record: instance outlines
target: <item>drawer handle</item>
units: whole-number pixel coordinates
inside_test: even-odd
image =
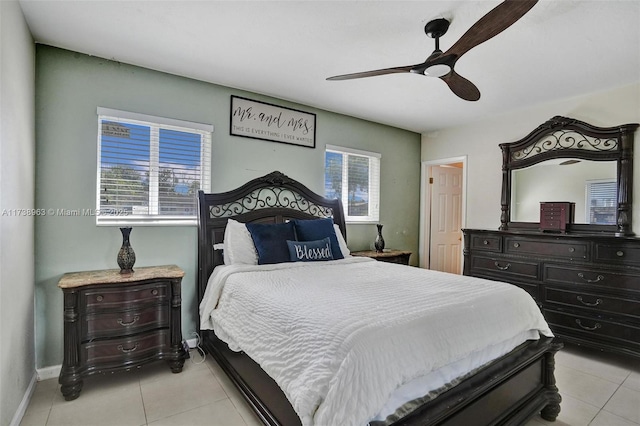
[[[139,316],[137,315],[135,316],[134,316],[133,320],[129,322],[124,322],[122,318],[120,318],[116,321],[122,326],[128,326],[132,325],[138,321],[139,320]]]
[[[588,283],[596,283],[600,281],[604,280],[604,276],[600,275],[597,276],[595,280],[586,279],[583,273],[577,273],[578,277]]]
[[[494,264],[498,269],[503,270],[508,270],[511,266],[511,264],[509,263],[506,264],[506,266],[500,266],[499,262],[497,261],[495,261]]]
[[[520,246],[521,245],[517,242],[512,245],[516,248],[519,248]]]
[[[577,300],[583,304],[583,305],[592,307],[597,306],[603,303],[602,299],[598,298],[599,299],[596,299],[595,303],[585,302],[582,297],[581,295],[577,296]]]
[[[157,289],[154,289],[151,291],[152,295],[156,296],[154,295],[158,295],[158,291]]]
[[[617,251],[616,254],[618,257],[622,257],[624,256],[624,252],[622,251]]]
[[[104,297],[102,295],[98,295],[96,298],[97,301],[100,302],[104,300]]]
[[[138,348],[138,344],[136,343],[133,347],[129,349],[126,349],[122,346],[124,345],[118,345],[117,349],[124,353],[129,353],[133,352]]]
[[[575,248],[574,247],[570,247],[569,250],[570,254],[571,253],[575,252]]]
[[[483,244],[486,245],[490,244],[489,243],[489,241],[487,240],[483,240]]]
[[[596,322],[594,326],[593,327],[589,327],[582,324],[580,319],[576,319],[575,321],[581,328],[585,330],[592,331],[599,329],[602,327],[601,324]]]

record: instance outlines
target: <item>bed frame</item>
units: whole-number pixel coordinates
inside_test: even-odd
[[[549,338],[543,338],[537,341],[525,342],[508,354],[494,361],[457,385],[398,421],[393,425],[521,425],[539,412],[545,420],[554,421],[560,411],[560,398],[554,376],[554,354],[563,346]],[[289,219],[308,219],[331,216],[346,238],[346,230],[341,200],[327,199],[313,192],[297,181],[279,172],[272,172],[229,192],[214,194],[199,192],[198,229],[198,306],[202,299],[209,276],[215,266],[223,263],[222,253],[217,244],[222,244],[227,220],[233,218],[242,222],[281,223]],[[202,346],[212,355],[259,417],[266,425],[283,426],[300,425],[300,420],[280,388],[252,359],[242,352],[234,352],[210,330],[201,330]]]

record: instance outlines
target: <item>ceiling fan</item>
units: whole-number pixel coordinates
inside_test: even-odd
[[[435,51],[421,64],[381,69],[335,76],[326,79],[331,81],[354,79],[396,73],[414,73],[437,77],[444,81],[456,96],[468,101],[477,101],[480,97],[480,92],[476,86],[468,80],[456,73],[454,68],[455,64],[462,55],[473,48],[497,35],[512,25],[529,11],[539,0],[507,0],[494,8],[479,20],[449,49],[443,53],[439,47],[439,38],[447,32],[450,23],[447,19],[441,18],[428,22],[425,27],[425,33],[430,37],[435,39]]]

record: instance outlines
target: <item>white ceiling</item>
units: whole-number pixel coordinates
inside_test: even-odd
[[[446,51],[468,28],[501,1],[185,1],[19,0],[25,17],[36,42],[292,101],[421,133],[461,124],[522,107],[622,86],[640,81],[640,1],[604,1],[542,0],[525,16],[501,34],[469,51],[456,63],[456,71],[476,84],[482,95],[478,102],[468,102],[457,98],[440,79],[411,74],[397,74],[345,81],[325,81],[332,75],[420,63],[434,50],[434,41],[424,34],[424,25],[433,18],[444,17],[452,21],[449,31],[441,40],[441,50]]]

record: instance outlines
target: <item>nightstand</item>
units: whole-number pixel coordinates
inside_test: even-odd
[[[380,261],[392,263],[396,263],[405,265],[409,265],[409,260],[412,253],[411,251],[395,250],[387,249],[389,250],[385,250],[381,253],[374,250],[368,251],[359,251],[351,252],[351,255],[356,256],[370,257]]]
[[[131,274],[121,274],[119,269],[66,273],[59,281],[58,285],[64,293],[64,359],[59,379],[62,393],[67,401],[78,397],[82,388],[84,378],[99,373],[111,373],[139,368],[146,363],[158,360],[166,360],[174,373],[180,373],[187,355],[182,345],[181,326],[181,281],[185,271],[174,265],[152,267],[139,267]]]

